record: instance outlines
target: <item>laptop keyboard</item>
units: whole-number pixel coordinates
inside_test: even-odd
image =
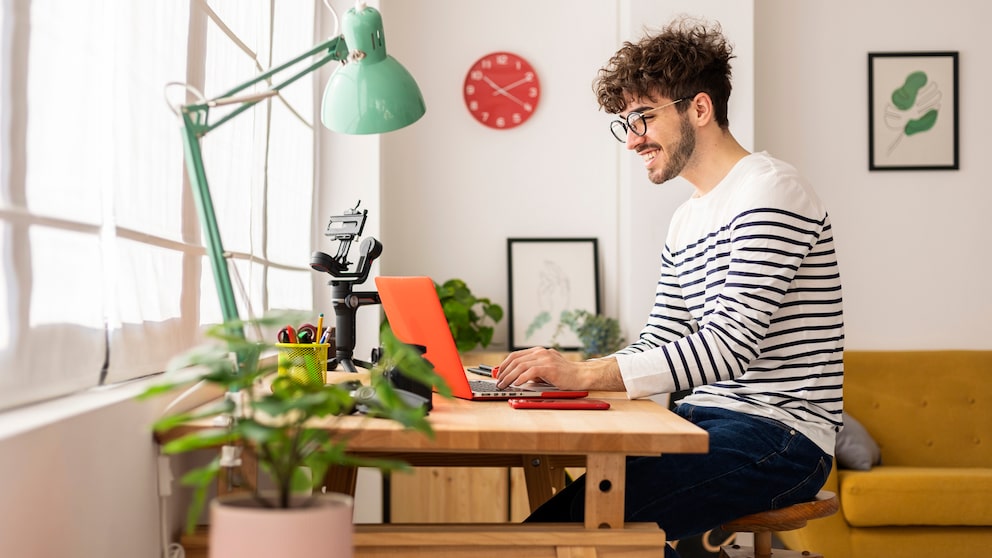
[[[498,388],[495,381],[477,380],[469,380],[470,387],[473,392],[491,392],[508,391],[510,388]],[[513,388],[512,391],[519,391],[519,388]]]

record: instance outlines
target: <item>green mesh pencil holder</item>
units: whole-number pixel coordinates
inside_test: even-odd
[[[330,344],[310,344],[276,343],[278,350],[278,374],[283,375],[288,375],[301,382],[326,384],[326,371]]]

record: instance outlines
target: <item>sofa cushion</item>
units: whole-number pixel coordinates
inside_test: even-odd
[[[855,527],[918,525],[992,526],[992,468],[941,468],[880,466],[868,471],[839,470],[841,508],[846,521]]]
[[[992,421],[988,412],[992,407],[992,351],[844,351],[844,410],[852,414],[871,433],[881,449],[883,463],[889,466],[957,467],[992,467]]]
[[[861,470],[866,471],[879,464],[881,458],[880,449],[878,445],[863,425],[848,413],[843,412],[843,427],[836,437],[835,456],[839,468]]]

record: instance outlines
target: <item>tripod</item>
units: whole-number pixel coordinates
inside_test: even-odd
[[[364,240],[359,247],[360,256],[355,271],[349,273],[348,268],[352,262],[347,261],[352,240],[362,232],[367,214],[367,210],[363,210],[359,213],[356,207],[348,210],[342,215],[331,217],[325,235],[339,242],[337,253],[333,256],[318,251],[311,254],[311,269],[331,274],[334,278],[329,283],[332,288],[332,304],[336,317],[335,341],[336,345],[335,357],[328,362],[328,369],[334,369],[339,363],[345,371],[357,372],[356,365],[370,370],[374,363],[353,359],[356,342],[355,325],[357,309],[363,306],[381,303],[376,291],[354,292],[353,287],[366,281],[373,261],[382,254],[382,243],[371,237]]]

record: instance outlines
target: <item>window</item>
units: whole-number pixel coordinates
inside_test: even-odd
[[[168,106],[184,102],[185,89],[167,89],[166,83],[179,81],[213,97],[314,45],[314,3],[261,0],[196,0],[160,2],[36,0],[4,3],[0,17],[2,74],[0,93],[0,310],[0,409],[161,371],[170,357],[199,341],[201,326],[221,320],[220,308],[200,237],[196,211],[185,178],[180,120]],[[230,265],[242,318],[274,308],[312,308],[312,273],[309,268],[314,167],[314,94],[311,80],[304,79],[218,128],[202,140],[204,161],[225,249],[233,254]]]

